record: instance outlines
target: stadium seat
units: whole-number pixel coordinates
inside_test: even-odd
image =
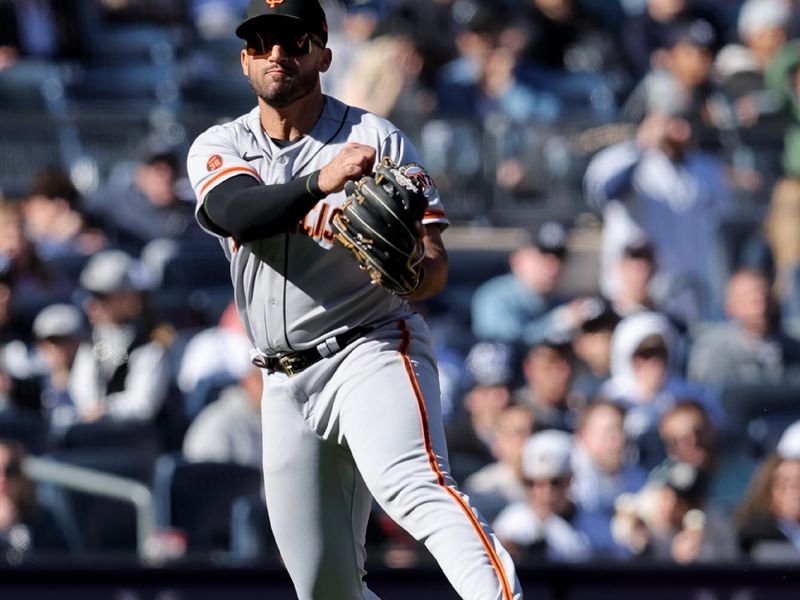
[[[230,550],[233,558],[240,561],[257,561],[277,557],[277,551],[270,530],[268,514],[264,498],[261,494],[239,497],[234,501],[231,512],[231,540]]]
[[[147,465],[151,468],[160,450],[158,432],[155,426],[149,423],[137,422],[120,422],[108,420],[99,420],[94,422],[73,424],[52,441],[53,449],[58,450],[72,450],[83,449],[101,454],[126,451],[134,454],[143,465]]]
[[[738,436],[748,446],[747,450],[757,458],[761,458],[773,452],[782,434],[789,425],[800,418],[800,382],[789,381],[769,384],[740,384],[727,387],[721,394],[723,406],[729,418],[728,430],[732,436]]]
[[[222,391],[227,387],[238,384],[237,378],[227,373],[222,373],[200,379],[194,389],[184,395],[183,399],[186,415],[189,421],[193,420],[206,406],[218,399]]]
[[[232,463],[201,462],[197,463],[188,462],[180,454],[164,454],[157,461],[153,487],[157,524],[161,527],[171,528],[183,531],[186,535],[189,554],[217,551],[227,551],[230,547],[231,512],[234,501],[239,497],[257,494],[261,488],[261,473],[259,469]]]
[[[39,414],[33,411],[12,408],[0,411],[0,439],[19,443],[24,446],[28,453],[36,455],[44,451],[46,443],[46,424]]]
[[[71,553],[78,556],[105,555],[135,555],[137,548],[137,531],[136,514],[133,505],[119,500],[73,490],[49,483],[40,483],[37,490],[39,501],[49,509],[58,525],[65,533]],[[134,450],[105,450],[101,452],[93,448],[55,451],[44,456],[64,463],[115,475],[149,485],[152,478],[151,463],[142,460]]]

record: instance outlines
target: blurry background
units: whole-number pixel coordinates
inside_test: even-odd
[[[516,556],[525,588],[546,598],[623,598],[666,588],[665,597],[777,598],[797,583],[790,566],[800,560],[800,425],[800,327],[800,4],[792,0],[353,0],[326,3],[334,63],[322,80],[325,92],[389,118],[412,138],[441,193],[452,226],[444,233],[452,264],[446,292],[414,308],[426,315],[435,336],[453,474]],[[255,101],[239,66],[241,43],[232,33],[247,7],[244,0],[0,0],[0,466],[0,554],[10,569],[2,597],[41,598],[40,568],[53,583],[46,593],[86,596],[90,579],[99,598],[201,598],[196,568],[219,567],[201,576],[209,589],[224,589],[239,573],[241,598],[289,589],[271,538],[260,485],[259,374],[247,361],[248,344],[234,311],[227,263],[216,242],[193,222],[194,198],[185,176],[185,152],[199,132],[251,110]],[[428,554],[375,507],[368,534],[371,585],[383,594],[447,595]],[[697,566],[679,591],[672,569]],[[609,572],[619,573],[610,592],[598,582]]]

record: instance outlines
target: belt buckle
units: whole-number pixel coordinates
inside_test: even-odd
[[[283,371],[288,375],[292,376],[298,373],[299,369],[296,370],[295,363],[298,357],[290,355],[282,355],[277,358],[278,363]]]

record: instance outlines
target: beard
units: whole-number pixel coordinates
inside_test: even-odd
[[[318,72],[314,71],[303,72],[299,70],[277,82],[266,80],[263,75],[249,76],[250,87],[258,97],[268,105],[274,108],[284,108],[313,91],[318,83]]]

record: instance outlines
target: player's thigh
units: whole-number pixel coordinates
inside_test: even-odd
[[[376,499],[383,505],[386,498],[394,498],[396,505],[410,507],[430,498],[429,492],[444,493],[443,486],[453,483],[449,473],[439,397],[439,386],[434,355],[422,330],[418,333],[412,324],[398,324],[397,337],[363,345],[358,356],[346,367],[346,373],[336,375],[346,377],[348,372],[356,371],[350,381],[344,381],[339,391],[343,397],[340,415],[342,433],[366,482]]]
[[[361,581],[364,559],[363,543],[371,502],[371,498],[352,460],[349,450],[337,444],[320,440],[306,425],[292,396],[293,389],[286,378],[278,378],[277,384],[268,382],[274,377],[267,377],[262,405],[263,443],[265,492],[272,530],[282,558],[291,576],[300,599],[360,599],[365,597]]]

